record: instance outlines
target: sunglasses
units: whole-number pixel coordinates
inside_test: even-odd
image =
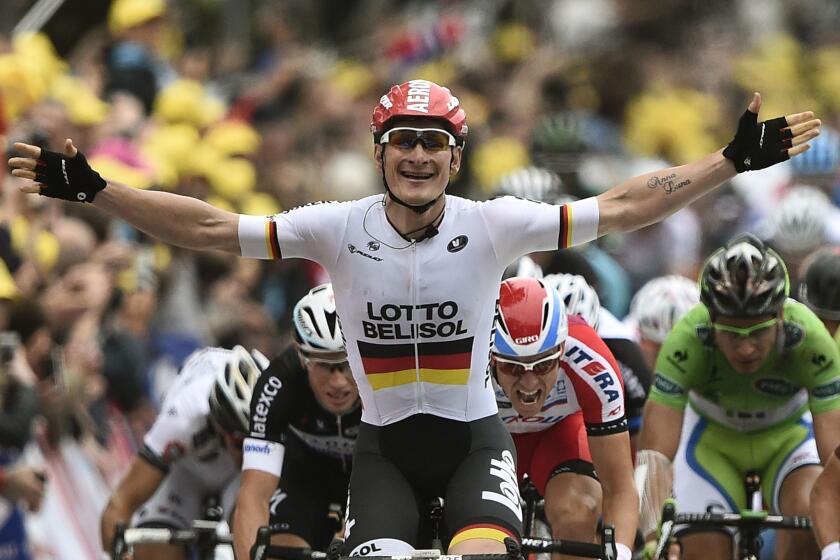
[[[380,144],[390,144],[398,149],[408,151],[413,149],[415,145],[419,142],[426,151],[431,152],[441,152],[457,145],[455,139],[449,132],[441,129],[427,128],[422,129],[407,127],[398,127],[389,130],[382,134]]]
[[[778,318],[773,318],[766,321],[747,327],[737,327],[713,322],[712,325],[715,330],[724,333],[741,337],[750,337],[759,336],[765,333],[758,332],[773,326],[778,322]]]
[[[557,352],[537,361],[527,363],[515,360],[508,359],[495,355],[496,366],[496,370],[505,375],[520,377],[524,376],[528,371],[539,377],[545,376],[552,371],[559,361],[559,359],[563,352],[563,348]]]
[[[302,356],[302,360],[305,366],[311,364],[325,369],[330,372],[334,371],[338,371],[352,377],[352,373],[349,362],[346,358],[342,359],[328,360],[330,359],[314,359],[306,356]]]

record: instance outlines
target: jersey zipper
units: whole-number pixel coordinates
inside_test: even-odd
[[[418,413],[423,413],[423,399],[419,360],[418,326],[415,321],[415,313],[412,313],[412,318],[410,328],[414,333],[412,340],[414,348],[415,362],[415,393]],[[411,251],[411,279],[412,309],[416,312],[417,306],[417,242],[412,240]]]
[[[341,457],[343,471],[347,473],[347,457],[342,448],[343,433],[342,424],[342,414],[336,415],[337,426],[339,441],[339,453]]]

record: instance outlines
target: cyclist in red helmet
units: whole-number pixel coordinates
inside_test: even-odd
[[[358,200],[306,206],[268,217],[233,214],[191,198],[164,192],[136,190],[98,176],[68,138],[61,153],[17,143],[21,156],[9,160],[13,176],[34,181],[21,186],[22,191],[70,201],[90,203],[165,242],[190,249],[214,249],[253,258],[306,258],[320,263],[330,273],[349,360],[364,408],[354,457],[345,545],[351,555],[407,553],[422,542],[417,532],[427,496],[445,495],[444,527],[450,554],[505,552],[504,538],[520,536],[521,520],[512,440],[499,419],[488,369],[490,338],[499,283],[506,266],[524,254],[581,244],[611,232],[632,230],[656,222],[741,172],[764,168],[806,151],[821,123],[809,111],[757,123],[761,97],[756,93],[730,145],[695,162],[633,178],[596,197],[556,206],[506,196],[482,203],[442,194],[460,166],[468,127],[459,101],[446,89],[426,80],[413,80],[395,87],[380,100],[373,119],[376,164],[382,171],[387,193]],[[242,480],[262,474],[245,470]],[[254,536],[238,534],[235,539],[253,540]]]
[[[561,296],[548,281],[515,276],[501,283],[498,316],[491,361],[500,416],[513,437],[517,452],[517,470],[520,481],[527,474],[545,501],[544,511],[554,538],[594,542],[598,517],[603,512],[604,522],[616,526],[617,559],[630,560],[638,519],[638,497],[633,478],[623,382],[618,362],[596,331],[579,316],[568,316]]]
[[[446,170],[446,155],[450,155],[448,166],[451,173],[457,172],[460,166],[462,153],[468,131],[465,112],[456,97],[446,88],[425,80],[413,80],[393,87],[382,98],[374,110],[371,125],[376,151],[375,155],[378,167],[382,173],[384,185],[390,200],[418,214],[424,214],[441,198],[448,183],[450,173],[439,173]],[[386,173],[384,144],[412,146],[418,141],[426,147],[429,140],[424,140],[421,135],[433,138],[442,153],[432,165],[421,162],[411,162],[391,167],[390,173]],[[400,179],[414,179],[429,176],[430,180],[422,190]],[[428,126],[430,121],[439,123],[439,132]],[[437,170],[438,159],[444,166],[442,170]]]

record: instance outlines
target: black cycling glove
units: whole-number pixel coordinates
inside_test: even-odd
[[[747,110],[740,118],[737,131],[735,137],[723,151],[724,157],[732,160],[737,171],[741,172],[762,169],[789,159],[788,149],[792,147],[792,133],[784,116],[757,123],[757,114]]]
[[[102,190],[107,186],[107,182],[94,170],[90,166],[82,153],[78,151],[75,157],[71,158],[60,153],[47,150],[42,150],[35,169],[36,176],[35,181],[44,185],[41,189],[40,194],[48,197],[61,199],[74,202],[92,202],[98,192]]]

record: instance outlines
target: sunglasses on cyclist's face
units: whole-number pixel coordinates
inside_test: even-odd
[[[352,372],[348,361],[346,358],[333,360],[320,359],[316,359],[302,355],[302,359],[305,366],[311,364],[314,366],[318,366],[330,372],[334,371],[338,371],[345,374],[345,375],[352,376]]]
[[[559,362],[559,359],[563,352],[563,348],[557,352],[539,360],[534,362],[524,362],[503,358],[497,355],[495,357],[497,372],[510,376],[521,377],[529,371],[539,378],[552,372]]]
[[[737,337],[750,338],[755,338],[760,337],[770,332],[768,329],[773,326],[778,322],[778,318],[773,318],[766,321],[762,322],[746,327],[739,327],[713,322],[712,325],[715,330],[728,336],[733,338]]]
[[[441,129],[428,128],[396,127],[387,131],[381,136],[380,144],[389,144],[401,150],[410,151],[419,142],[426,151],[431,152],[441,152],[457,145],[455,139],[449,132]]]

